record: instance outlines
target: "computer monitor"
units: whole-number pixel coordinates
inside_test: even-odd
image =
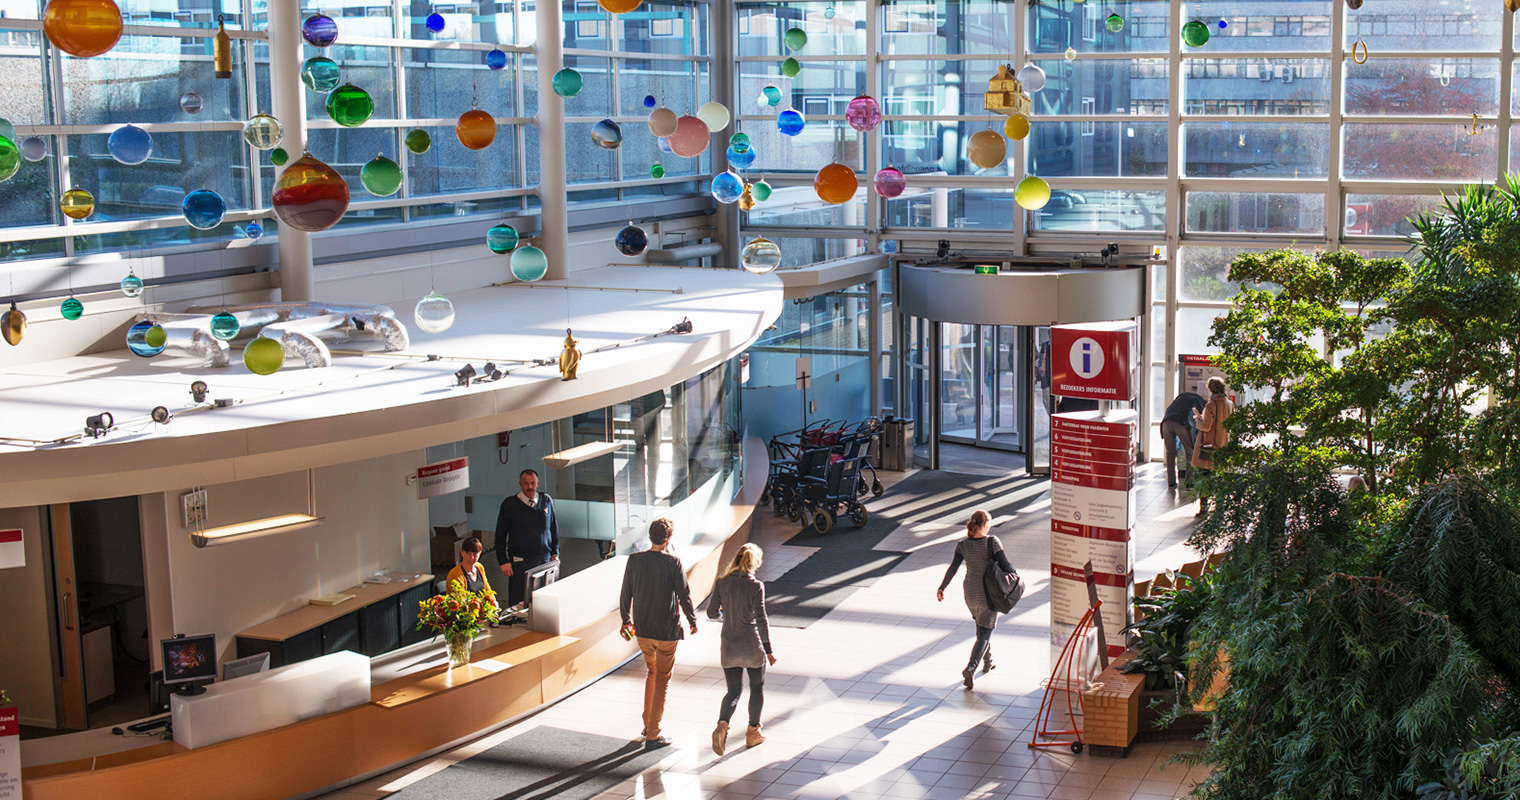
[[[160,641],[164,671],[164,684],[173,686],[176,692],[182,695],[195,695],[206,691],[198,683],[215,681],[217,674],[217,660],[214,634],[178,637]]]
[[[554,560],[528,570],[525,576],[525,593],[524,604],[531,608],[533,592],[556,581],[560,570],[560,560]]]
[[[222,680],[227,681],[236,678],[254,674],[268,670],[270,665],[270,652],[265,652],[227,662],[223,666]]]

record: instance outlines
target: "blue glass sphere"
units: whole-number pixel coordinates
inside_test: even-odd
[[[713,178],[711,189],[712,196],[721,203],[735,203],[743,193],[743,181],[738,175],[731,171],[726,171]]]
[[[115,130],[108,137],[108,150],[114,159],[123,165],[136,165],[145,162],[151,155],[153,148],[152,136],[141,128],[129,124]]]
[[[324,48],[334,43],[338,34],[338,28],[336,22],[331,18],[322,14],[315,14],[304,21],[302,27],[303,38],[313,47]]]
[[[434,33],[441,33],[445,28],[445,20],[441,15],[435,12],[428,16],[425,23],[428,30]]]
[[[1228,26],[1227,20],[1221,18],[1218,23],[1218,27],[1221,29],[1226,29]]]
[[[657,101],[653,95],[647,95],[643,100],[643,104],[645,108],[652,109],[656,107]]]
[[[516,249],[520,240],[519,232],[513,227],[505,223],[499,223],[488,230],[486,237],[487,246],[493,252],[499,254],[506,254]]]
[[[165,342],[162,336],[163,329],[151,321],[143,320],[135,324],[129,328],[126,339],[127,344],[132,353],[141,357],[150,358],[159,354],[165,349]]]
[[[801,113],[792,109],[788,109],[779,114],[777,120],[777,127],[782,134],[790,136],[798,136],[805,126],[805,119]]]
[[[498,49],[493,49],[485,54],[485,63],[488,68],[492,70],[499,70],[504,68],[507,63],[507,57],[505,53]]]
[[[240,323],[235,315],[227,311],[222,311],[212,316],[210,324],[210,331],[213,337],[222,341],[229,341],[236,338],[241,329]]]
[[[245,227],[244,232],[248,239],[253,240],[257,240],[261,238],[264,233],[263,226],[257,221],[250,221]]]
[[[523,245],[513,252],[510,264],[512,274],[517,280],[530,282],[542,279],[547,272],[548,263],[546,254],[540,249],[533,245]]]
[[[657,137],[656,142],[660,151],[666,153],[672,153],[674,152],[669,143],[667,137]]]
[[[641,255],[648,247],[648,237],[646,232],[640,227],[630,224],[620,231],[615,238],[615,248],[624,255],[635,256]]]
[[[223,199],[215,192],[205,189],[198,189],[186,195],[182,204],[182,212],[187,222],[193,227],[203,230],[211,229],[220,224],[226,212],[226,205]]]
[[[756,158],[755,150],[751,147],[747,147],[741,151],[737,149],[732,145],[727,148],[726,155],[729,165],[734,168],[741,169],[747,169],[753,164]]]

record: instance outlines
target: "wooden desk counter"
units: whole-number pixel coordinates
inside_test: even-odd
[[[491,676],[505,669],[539,659],[580,642],[579,638],[530,631],[503,643],[474,654],[470,664],[456,668],[441,666],[376,685],[372,691],[372,701],[382,708],[396,708],[431,697]]]
[[[361,608],[394,596],[433,579],[433,575],[421,575],[402,573],[389,573],[392,581],[386,584],[369,583],[343,590],[339,594],[354,595],[353,599],[332,606],[320,605],[308,605],[237,633],[236,637],[274,641],[283,641],[337,619]]]

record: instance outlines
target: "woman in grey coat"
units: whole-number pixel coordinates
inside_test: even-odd
[[[976,626],[976,637],[968,664],[962,673],[965,688],[971,690],[978,660],[982,662],[983,674],[995,668],[990,647],[991,636],[997,622],[998,612],[990,607],[984,581],[989,566],[994,559],[1008,572],[1014,571],[998,539],[989,533],[991,518],[985,510],[976,510],[966,524],[967,537],[957,543],[952,561],[937,592],[937,601],[944,601],[944,592],[964,560],[967,567],[963,585],[964,598]]]
[[[720,663],[725,673],[727,692],[720,707],[720,719],[712,735],[712,749],[720,756],[724,754],[730,721],[738,705],[744,673],[748,673],[750,693],[748,712],[749,724],[746,734],[746,746],[753,747],[765,741],[760,729],[765,665],[776,663],[769,637],[764,585],[755,576],[762,562],[762,552],[758,546],[747,543],[741,547],[727,571],[716,582],[707,614],[713,620],[722,619],[720,642]]]

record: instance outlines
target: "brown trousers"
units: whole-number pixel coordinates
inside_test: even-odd
[[[645,661],[647,674],[644,698],[644,709],[643,720],[646,739],[655,739],[661,735],[660,724],[663,716],[668,686],[673,669],[677,641],[664,641],[638,637],[637,641]]]

